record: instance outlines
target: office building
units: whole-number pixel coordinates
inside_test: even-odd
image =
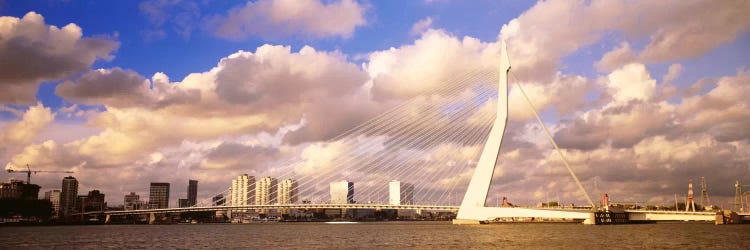
[[[77,196],[75,211],[79,211],[87,212],[94,211],[104,211],[106,208],[105,195],[98,190],[90,190],[87,195],[81,195]]]
[[[256,182],[255,203],[257,205],[270,205],[276,203],[278,183],[277,179],[266,176],[262,178]],[[256,211],[263,214],[267,214],[269,211],[266,209],[260,209]]]
[[[95,211],[104,211],[106,208],[105,194],[100,192],[99,190],[92,190],[88,192],[88,205],[98,210]]]
[[[389,205],[414,205],[414,184],[404,183],[396,180],[389,182]]]
[[[343,204],[354,203],[354,183],[344,180],[342,181],[334,182],[330,183],[330,204]]]
[[[78,195],[78,182],[73,176],[63,177],[62,183],[60,199],[60,204],[62,215],[66,217],[72,213],[73,209],[75,209],[76,205],[75,203]]]
[[[256,184],[255,203],[259,205],[268,205],[276,203],[277,189],[277,183],[278,183],[277,179],[266,176],[257,181]]]
[[[296,180],[292,179],[285,179],[278,184],[277,191],[277,200],[276,198],[278,204],[296,204],[298,201],[298,184]],[[291,214],[296,213],[296,210],[290,209],[280,209],[281,214]]]
[[[278,191],[277,200],[279,204],[296,204],[298,201],[298,184],[296,180],[292,179],[286,179],[278,184]]]
[[[51,202],[53,210],[53,216],[58,217],[60,216],[60,211],[61,211],[60,207],[61,195],[61,191],[59,190],[52,190],[45,192],[44,197],[45,200],[49,200]]]
[[[238,206],[251,205],[255,200],[255,188],[256,184],[254,176],[250,176],[246,174],[242,174],[233,179],[229,194],[229,204],[234,206]]]
[[[124,206],[125,210],[132,210],[145,209],[145,206],[143,206],[143,202],[140,200],[140,196],[134,192],[130,192],[130,194],[126,194],[124,197]]]
[[[0,183],[0,198],[11,199],[29,199],[34,200],[38,199],[38,194],[40,187],[39,185],[31,184],[25,184],[24,181],[11,179],[8,183]]]
[[[149,199],[149,208],[156,209],[164,208],[168,208],[169,197],[170,189],[170,183],[163,183],[153,182],[150,184]]]
[[[189,180],[187,195],[187,206],[193,206],[197,204],[198,180]]]

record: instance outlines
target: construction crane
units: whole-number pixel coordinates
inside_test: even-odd
[[[30,179],[33,172],[33,174],[42,173],[75,173],[72,171],[58,171],[38,170],[31,170],[29,164],[26,164],[27,168],[27,170],[18,170],[8,169],[7,172],[10,173],[26,173],[27,177],[27,184],[31,184]]]

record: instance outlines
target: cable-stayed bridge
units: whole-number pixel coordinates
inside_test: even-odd
[[[138,214],[157,214],[202,211],[254,212],[267,213],[272,210],[287,212],[293,209],[402,209],[448,211],[457,212],[455,224],[472,224],[506,218],[545,218],[594,222],[596,205],[581,184],[532,106],[536,117],[588,205],[582,208],[557,209],[505,206],[488,206],[489,192],[508,121],[508,77],[512,67],[503,42],[498,69],[480,69],[455,76],[440,83],[434,91],[420,94],[325,142],[309,145],[294,158],[275,163],[267,171],[234,180],[231,187],[191,207],[146,209],[123,211],[89,212],[106,214],[108,221],[110,216]],[[654,218],[676,220],[716,220],[716,213],[674,213],[640,216],[647,220]],[[422,89],[421,82],[405,88]],[[520,85],[520,89],[527,101],[531,104]]]

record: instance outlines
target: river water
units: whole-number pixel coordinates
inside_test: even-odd
[[[611,249],[750,249],[750,225],[676,224],[654,224],[598,226],[575,224],[501,224],[466,226],[452,225],[448,222],[384,222],[334,225],[321,223],[214,224],[162,225],[107,225],[85,226],[11,227],[0,227],[0,249],[190,249],[258,249],[273,248],[296,249],[413,249],[497,249],[501,248],[524,249],[533,248],[575,249],[586,248]]]

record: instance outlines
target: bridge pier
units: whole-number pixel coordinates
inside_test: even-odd
[[[156,219],[155,213],[149,213],[149,224],[152,225],[155,223]]]
[[[105,222],[103,223],[108,224],[110,223],[110,216],[112,215],[107,214],[105,217]]]

